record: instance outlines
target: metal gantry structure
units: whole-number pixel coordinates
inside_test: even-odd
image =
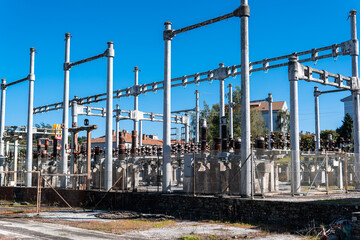
[[[25,167],[26,171],[32,171],[32,150],[33,128],[33,102],[34,96],[35,66],[35,48],[30,48],[30,68],[28,76],[24,78],[10,83],[6,83],[6,79],[2,79],[1,88],[1,98],[0,121],[0,171],[3,171],[4,161],[5,161],[4,150],[4,138],[3,140],[5,129],[5,111],[6,91],[7,87],[23,82],[28,80],[29,84],[28,101],[27,131],[27,139],[26,158]],[[25,176],[25,183],[26,187],[31,187],[31,180],[32,175],[28,172]],[[2,172],[0,175],[0,187],[3,183],[4,174]]]
[[[112,111],[113,107],[113,96],[110,92],[113,92],[113,61],[114,55],[113,42],[107,42],[108,46],[105,52],[98,55],[87,58],[71,63],[70,60],[70,42],[71,34],[66,32],[65,37],[65,51],[64,74],[64,90],[62,106],[63,110],[63,121],[62,125],[63,129],[62,134],[61,162],[61,174],[67,174],[68,166],[67,158],[68,139],[69,103],[69,77],[70,69],[75,66],[101,58],[107,57],[108,61],[107,66],[107,93],[111,94],[106,94],[106,108],[108,112]],[[106,156],[105,173],[106,171],[105,185],[106,189],[110,189],[112,185],[112,178],[107,177],[112,175],[112,150],[107,147],[106,150]],[[106,118],[106,146],[110,146],[112,142],[111,131],[112,133],[112,116],[108,115]],[[61,180],[61,187],[66,188],[67,184],[67,177],[62,175]],[[38,113],[35,109],[33,113]]]
[[[249,73],[283,67],[289,67],[291,110],[291,140],[292,184],[291,188],[294,195],[300,193],[300,166],[299,143],[298,96],[297,81],[302,80],[315,82],[351,91],[353,96],[354,116],[354,139],[355,167],[357,174],[360,167],[360,160],[359,153],[360,149],[359,94],[358,63],[359,47],[356,29],[356,10],[350,12],[351,22],[351,40],[328,46],[261,60],[253,62],[249,62],[249,34],[248,19],[250,15],[248,0],[241,0],[241,5],[234,12],[177,30],[171,29],[171,23],[166,21],[163,36],[165,44],[164,69],[164,79],[160,81],[138,85],[138,73],[139,69],[135,67],[135,85],[128,88],[113,91],[113,60],[114,56],[113,43],[108,42],[108,48],[104,53],[72,63],[70,61],[70,34],[66,34],[64,74],[64,95],[63,102],[47,105],[34,108],[30,115],[54,110],[63,109],[63,140],[61,166],[61,173],[65,174],[67,170],[67,154],[68,116],[69,104],[75,100],[77,104],[82,105],[106,100],[106,113],[113,112],[113,99],[128,96],[134,96],[134,111],[127,114],[141,114],[138,110],[138,95],[164,89],[163,114],[163,182],[162,189],[164,193],[171,192],[171,124],[172,120],[171,109],[171,87],[191,85],[206,81],[211,81],[215,79],[220,81],[220,103],[221,109],[220,118],[224,113],[224,82],[228,77],[241,75],[241,169],[240,196],[251,197],[251,169],[250,126],[250,92]],[[174,37],[178,34],[230,18],[239,16],[241,20],[241,65],[227,66],[222,64],[215,69],[171,79],[171,44]],[[107,92],[91,96],[69,100],[69,71],[71,67],[103,57],[108,57]],[[350,55],[352,59],[352,77],[345,77],[339,74],[334,74],[321,70],[317,70],[301,64],[307,62],[315,62],[320,59],[335,58],[341,55]],[[105,189],[110,189],[112,185],[112,114],[106,114],[106,140]],[[233,137],[232,108],[232,96],[229,100],[230,111],[230,137]],[[0,135],[3,136],[4,116],[2,102],[0,129]],[[139,118],[130,116],[125,119],[134,119],[134,128],[139,127],[136,122]],[[66,177],[63,177],[61,186],[66,188]],[[199,119],[198,112],[199,106],[196,104],[197,124]],[[198,128],[196,134],[196,142],[199,142]],[[5,93],[3,89],[1,97],[5,99]],[[114,111],[121,112],[118,106]],[[229,86],[231,94],[233,86]],[[332,77],[335,81],[328,81]],[[147,114],[140,112],[143,116]],[[269,96],[269,101],[273,99]],[[4,148],[0,146],[0,150]],[[32,152],[28,150],[28,154]]]
[[[319,96],[323,94],[340,92],[348,90],[346,89],[341,89],[324,91],[320,91],[319,92],[318,87],[314,87],[314,91],[315,109],[315,151],[318,152],[319,152],[321,147],[320,134],[320,122],[319,103]]]

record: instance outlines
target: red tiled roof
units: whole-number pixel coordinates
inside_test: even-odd
[[[267,111],[269,110],[269,106],[268,102],[261,102],[259,103],[250,103],[250,107],[257,110],[262,111]],[[272,103],[273,111],[277,111],[282,109],[285,103],[285,101],[281,101],[277,102],[274,102]]]
[[[161,146],[163,142],[162,140],[157,139],[153,139],[145,135],[144,137],[143,135],[143,139],[142,141],[143,145],[157,145]],[[100,137],[98,138],[92,139],[92,143],[105,143],[105,137]],[[131,133],[125,133],[125,141],[126,143],[130,143],[132,142]],[[116,142],[116,136],[117,135],[113,134],[113,142]]]

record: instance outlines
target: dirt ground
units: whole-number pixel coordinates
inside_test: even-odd
[[[175,219],[173,217],[160,214],[145,214],[127,211],[121,212],[105,212],[101,211],[85,212],[79,208],[77,214],[67,208],[49,207],[42,207],[40,215],[35,214],[36,206],[32,204],[23,205],[19,203],[0,202],[0,239],[77,239],[75,240],[84,239],[184,239],[188,240],[207,239],[298,239],[304,239],[304,237],[294,235],[270,233],[258,226],[240,223],[225,223],[210,221],[206,222],[186,221]]]

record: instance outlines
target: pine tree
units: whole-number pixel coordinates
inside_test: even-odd
[[[343,121],[341,122],[343,123],[341,127],[337,128],[336,131],[340,136],[341,138],[342,136],[345,140],[348,139],[352,139],[353,123],[353,121],[350,115],[347,113],[345,116]]]

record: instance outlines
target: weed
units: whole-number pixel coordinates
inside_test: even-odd
[[[198,236],[183,236],[178,239],[185,240],[200,240],[200,237]]]

